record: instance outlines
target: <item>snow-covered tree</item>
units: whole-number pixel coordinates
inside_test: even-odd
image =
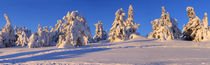
[[[128,17],[126,21],[126,32],[129,37],[131,34],[139,34],[137,33],[136,33],[136,29],[141,25],[139,24],[134,23],[134,20],[133,9],[132,5],[129,6]]]
[[[22,46],[22,47],[27,45],[28,43],[28,38],[26,34],[24,33],[26,32],[21,32],[23,33],[19,34],[16,42],[17,46]]]
[[[38,32],[34,33],[29,39],[29,42],[28,47],[30,48],[43,47],[52,45],[52,43],[57,43],[57,45],[56,46],[60,48],[76,46],[80,46],[87,45],[88,43],[93,41],[91,34],[90,29],[88,26],[86,21],[83,17],[83,16],[78,13],[78,11],[73,11],[72,13],[68,12],[66,16],[63,17],[63,20],[58,20],[57,23],[54,29],[51,25],[51,30],[49,31],[47,27],[40,27],[40,24],[38,27]],[[66,22],[63,22],[64,21]]]
[[[117,11],[115,14],[116,16],[114,21],[112,25],[112,28],[110,29],[109,38],[110,42],[120,41],[128,39],[128,37],[126,33],[126,25],[125,27],[126,22],[125,13],[123,13],[123,9],[122,8],[118,10]]]
[[[100,20],[96,25],[95,23],[96,28],[95,33],[95,35],[93,39],[97,42],[101,40],[106,40],[107,39],[107,35],[106,31],[103,30],[103,24]]]
[[[41,47],[42,46],[41,41],[39,38],[39,36],[37,32],[36,32],[32,34],[29,39],[28,47],[30,48],[34,48]]]
[[[68,12],[66,16],[63,17],[63,20],[66,22],[62,22],[62,20],[58,20],[58,22],[55,27],[57,28],[55,29],[60,31],[60,34],[58,42],[56,46],[59,48],[62,48],[76,46],[83,46],[88,44],[88,43],[93,41],[91,34],[90,28],[89,28],[85,18],[81,15],[77,12],[79,11],[71,11],[73,12]]]
[[[109,38],[110,42],[114,42],[121,41],[128,39],[131,34],[136,34],[136,30],[140,25],[141,24],[137,24],[133,22],[133,9],[131,5],[130,5],[128,13],[128,18],[126,21],[125,13],[124,13],[122,8],[118,10],[117,11],[115,14],[116,16],[114,21],[112,25],[112,28],[110,29]]]
[[[12,26],[9,18],[7,14],[4,14],[4,16],[7,22],[5,26],[4,26],[0,32],[0,43],[1,41],[0,45],[3,45],[1,46],[0,47],[9,47],[17,45],[15,44],[16,38],[14,32],[14,30]]]
[[[31,35],[31,30],[29,30],[25,27],[19,27],[15,26],[14,30],[17,32],[15,33],[17,37],[16,45],[18,46],[22,46],[22,47],[27,45],[28,44],[28,40]]]
[[[52,35],[48,29],[48,27],[46,27],[46,26],[42,28],[39,23],[38,28],[38,32],[33,33],[30,37],[29,40],[28,48],[29,46],[29,48],[33,48],[42,47],[51,46],[53,40],[51,39],[53,39],[52,36]]]
[[[208,40],[210,36],[210,31],[207,29],[209,29],[208,26],[208,22],[207,13],[204,14],[204,16],[203,23],[198,16],[196,16],[194,9],[191,7],[187,7],[187,9],[186,9],[188,13],[189,21],[187,25],[184,25],[183,30],[183,35],[184,33],[183,38],[187,40],[192,40],[197,42],[200,41]]]
[[[178,24],[176,23],[176,19],[174,19],[170,17],[168,11],[166,14],[165,9],[166,8],[162,7],[162,14],[160,19],[155,19],[155,20],[151,22],[153,26],[152,25],[153,31],[154,32],[151,32],[148,36],[148,38],[155,38],[161,40],[168,40],[175,39],[179,39],[181,35],[181,31],[180,30],[177,26]]]

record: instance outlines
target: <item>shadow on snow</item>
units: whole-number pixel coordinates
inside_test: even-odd
[[[72,58],[79,57],[81,55],[88,53],[102,51],[110,49],[108,48],[92,48],[88,49],[74,50],[67,51],[55,52],[46,54],[35,56],[23,58],[13,59],[8,60],[4,60],[0,61],[0,63],[13,63],[13,64],[17,63],[21,63],[30,61],[34,61],[47,60],[63,59],[68,58]],[[4,58],[9,57],[11,56],[16,57],[16,55],[18,56],[22,56],[19,54],[24,54],[26,55],[28,53],[32,53],[43,52],[41,51],[37,51],[33,52],[26,52],[15,54],[10,55],[6,56],[4,56]],[[47,50],[42,50],[45,51]]]
[[[111,49],[124,48],[132,48],[137,46],[128,46],[124,47],[110,48],[90,48],[93,47],[110,46],[118,44],[131,43],[135,42],[139,42],[154,41],[153,39],[149,40],[138,40],[128,41],[113,43],[109,43],[107,42],[99,44],[92,45],[88,45],[83,47],[79,47],[77,48],[82,48],[79,50],[70,50],[66,51],[54,52],[41,55],[34,56],[21,58],[13,59],[5,60],[1,60],[0,63],[11,63],[15,64],[16,63],[20,63],[32,61],[50,60],[61,59],[69,58],[73,58],[78,57],[84,54],[95,52],[103,51]],[[51,51],[55,50],[59,50],[57,47],[56,49],[52,49],[44,50],[36,51],[24,52],[8,55],[4,56],[0,56],[0,59],[3,59],[17,57],[27,55],[31,55],[39,53]],[[162,46],[160,45],[142,45],[138,48],[142,48],[156,46]],[[74,48],[65,48],[68,49],[75,49],[78,47]]]
[[[55,49],[48,49],[46,50],[34,51],[29,52],[25,52],[13,54],[4,56],[0,56],[0,59],[9,58],[11,58],[21,56],[27,55],[34,54],[38,53],[43,52],[54,50]]]

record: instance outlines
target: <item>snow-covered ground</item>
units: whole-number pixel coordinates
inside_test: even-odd
[[[176,40],[166,41],[162,42],[157,40],[151,39],[147,39],[142,37],[138,37],[138,38],[122,42],[110,43],[106,41],[101,42],[97,43],[93,43],[84,47],[70,48],[61,49],[54,47],[32,48],[18,47],[4,48],[0,48],[0,64],[22,64],[35,65],[39,64],[46,65],[55,65],[60,64],[60,65],[64,64],[75,65],[203,65],[210,65],[210,43],[206,42],[202,42],[198,43],[190,41]]]

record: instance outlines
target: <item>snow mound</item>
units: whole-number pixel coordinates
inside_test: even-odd
[[[130,39],[138,39],[143,37],[138,34],[131,34],[129,38]]]

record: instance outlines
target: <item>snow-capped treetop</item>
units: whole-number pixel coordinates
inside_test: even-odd
[[[204,13],[203,23],[204,27],[204,28],[208,28],[208,20],[207,13]]]
[[[4,14],[4,16],[7,22],[5,26],[2,28],[2,32],[11,33],[9,34],[14,34],[14,31],[9,18],[7,14]]]
[[[129,7],[128,16],[128,20],[129,20],[133,22],[134,15],[133,14],[133,8],[131,4]],[[133,25],[133,24],[132,23],[132,25]]]
[[[95,23],[96,29],[97,31],[94,32],[97,34],[101,33],[103,30],[103,24],[100,20],[96,25]],[[101,31],[101,32],[97,32],[99,31]]]
[[[7,25],[11,25],[11,22],[7,14],[4,14],[4,16],[7,22]]]
[[[166,11],[164,7],[165,6],[160,7],[162,8],[162,14],[165,14],[165,10]]]
[[[55,26],[55,31],[62,32],[63,26],[63,21],[61,20],[57,20],[57,24]]]
[[[187,7],[188,17],[189,17],[189,21],[187,25],[187,27],[192,28],[193,27],[200,28],[202,24],[202,23],[199,17],[197,16],[196,15],[194,9],[191,7]]]
[[[189,16],[190,20],[198,16],[196,16],[196,15],[193,7],[187,7],[187,9],[186,9],[188,13],[188,18]]]

